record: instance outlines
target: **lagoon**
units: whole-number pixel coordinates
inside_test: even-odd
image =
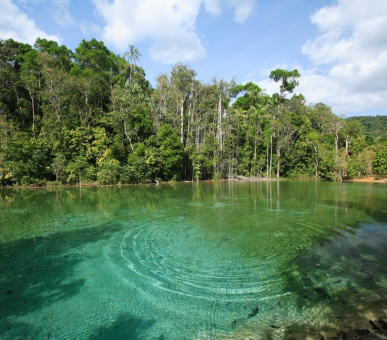
[[[185,183],[114,187],[39,189],[0,189],[0,339],[235,339],[302,338],[301,334],[317,334],[351,326],[356,321],[368,323],[370,318],[382,319],[387,308],[387,185],[362,183],[297,182],[293,181],[269,182],[224,182]]]

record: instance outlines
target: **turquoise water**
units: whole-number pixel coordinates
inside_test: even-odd
[[[357,183],[269,182],[221,182],[217,183],[189,183],[146,186],[51,189],[0,189],[0,339],[8,339],[284,339],[304,330],[323,330],[387,309],[387,186]]]

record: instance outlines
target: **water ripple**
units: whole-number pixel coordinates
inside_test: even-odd
[[[129,269],[141,276],[154,288],[177,294],[203,299],[213,300],[214,296],[220,296],[224,301],[268,299],[283,294],[282,283],[278,278],[278,265],[284,260],[280,252],[275,253],[275,249],[264,257],[245,257],[243,253],[235,248],[230,240],[210,240],[197,226],[184,226],[177,224],[158,223],[158,225],[150,224],[131,228],[125,235],[121,244],[121,254],[127,263]]]

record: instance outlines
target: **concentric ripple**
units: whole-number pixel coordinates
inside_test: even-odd
[[[285,293],[280,275],[300,248],[310,245],[310,240],[304,240],[304,244],[300,245],[300,235],[293,243],[291,235],[296,235],[297,224],[282,223],[271,235],[266,235],[265,229],[255,231],[242,229],[232,232],[225,232],[216,236],[210,234],[200,226],[173,223],[169,222],[143,225],[131,228],[125,235],[121,244],[121,254],[126,261],[130,269],[147,280],[148,284],[159,289],[170,292],[198,298],[211,299],[215,296],[222,296],[222,300],[269,299]]]
[[[127,281],[141,291],[146,300],[151,300],[154,306],[186,317],[189,313],[196,322],[195,328],[202,329],[205,338],[216,339],[237,329],[238,325],[257,322],[270,329],[270,323],[281,315],[281,324],[286,324],[286,318],[293,320],[299,316],[301,321],[307,316],[314,320],[321,311],[318,309],[302,311],[302,317],[296,306],[297,295],[287,289],[287,274],[296,271],[296,266],[293,261],[303,248],[308,248],[312,242],[311,234],[316,233],[315,227],[304,226],[293,219],[283,219],[273,224],[278,217],[261,213],[259,219],[255,216],[245,217],[247,223],[241,222],[240,216],[228,217],[239,220],[239,227],[235,229],[236,221],[232,229],[218,228],[208,215],[203,219],[210,222],[201,224],[188,223],[185,219],[169,218],[164,221],[160,219],[155,223],[150,222],[129,228],[122,240],[120,250],[127,266]]]

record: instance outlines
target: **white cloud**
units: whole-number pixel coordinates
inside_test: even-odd
[[[221,12],[221,0],[133,0],[129,2],[120,0],[93,0],[98,12],[104,19],[106,24],[103,30],[103,37],[105,41],[112,44],[119,50],[123,52],[127,49],[128,44],[135,44],[141,41],[151,40],[151,54],[154,60],[166,63],[193,61],[203,58],[206,54],[206,50],[198,36],[196,21],[202,8],[213,16],[219,16]],[[254,0],[242,0],[234,3],[236,7],[236,20],[242,22],[247,19],[253,7]]]
[[[236,22],[241,23],[245,22],[248,18],[254,9],[255,5],[255,0],[230,0],[230,2],[235,8],[234,14],[235,20]]]
[[[356,92],[353,88],[343,85],[342,79],[331,74],[320,74],[312,69],[306,69],[302,66],[298,64],[278,64],[269,69],[264,70],[259,77],[252,75],[246,76],[245,82],[252,81],[263,89],[265,93],[271,95],[279,92],[279,84],[270,79],[269,75],[271,71],[278,68],[282,69],[291,70],[297,69],[301,75],[299,79],[299,86],[294,90],[294,94],[301,94],[306,98],[308,104],[313,105],[319,103],[323,103],[332,107],[333,112],[339,115],[344,114],[353,114],[357,112],[362,112],[367,113],[367,110],[374,111],[378,109],[385,109],[387,92],[384,88],[380,91],[371,91],[368,87],[364,90],[357,89]],[[375,82],[380,86],[382,82]],[[287,94],[288,99],[292,94]]]
[[[214,16],[218,16],[221,14],[220,1],[221,0],[204,0],[204,2],[205,10],[209,13]]]
[[[334,4],[320,9],[311,16],[311,21],[319,28],[319,33],[315,39],[307,41],[303,48],[303,53],[307,54],[315,65],[316,71],[305,71],[306,75],[302,75],[303,90],[310,93],[311,97],[331,105],[336,112],[349,113],[370,109],[387,109],[387,0],[339,0]],[[324,68],[325,72],[318,72],[318,68]]]
[[[88,37],[94,37],[100,34],[101,32],[101,28],[97,25],[91,22],[88,22],[84,20],[79,23],[79,26],[83,34],[84,35]]]
[[[314,104],[322,102],[332,107],[334,113],[339,114],[353,114],[359,112],[367,113],[368,110],[372,112],[378,109],[385,110],[387,106],[386,103],[387,90],[377,91],[368,90],[366,91],[355,91],[349,87],[345,86],[340,78],[327,75],[321,75],[311,71],[301,70],[300,87],[295,91],[304,95],[308,102]]]
[[[126,50],[128,45],[150,38],[154,43],[151,49],[152,57],[156,60],[168,63],[174,62],[179,60],[184,61],[190,61],[199,59],[205,55],[205,50],[198,38],[196,34],[195,21],[200,8],[200,0],[192,1],[175,1],[167,0],[163,1],[145,0],[135,0],[130,3],[118,0],[111,2],[103,0],[93,0],[99,13],[104,17],[106,24],[103,33],[105,41],[111,42],[116,48],[122,51]]]
[[[52,12],[53,16],[55,20],[60,26],[64,27],[69,26],[73,26],[76,24],[75,20],[68,10],[69,2],[69,0],[52,0],[52,2],[56,7]]]
[[[60,7],[65,7],[69,5],[70,1],[71,0],[52,0],[52,3],[57,6]]]
[[[35,42],[38,37],[56,41],[61,43],[61,39],[57,36],[47,34],[42,30],[37,27],[34,21],[23,12],[10,0],[0,0],[0,39],[4,39],[4,40],[12,38],[16,41],[32,44]]]
[[[58,8],[54,10],[53,9],[52,13],[56,22],[61,26],[64,27],[66,27],[75,25],[75,21],[74,19],[67,9],[63,8]]]
[[[31,5],[31,4],[35,5],[44,1],[46,0],[18,0],[17,2],[21,3],[25,6]]]

